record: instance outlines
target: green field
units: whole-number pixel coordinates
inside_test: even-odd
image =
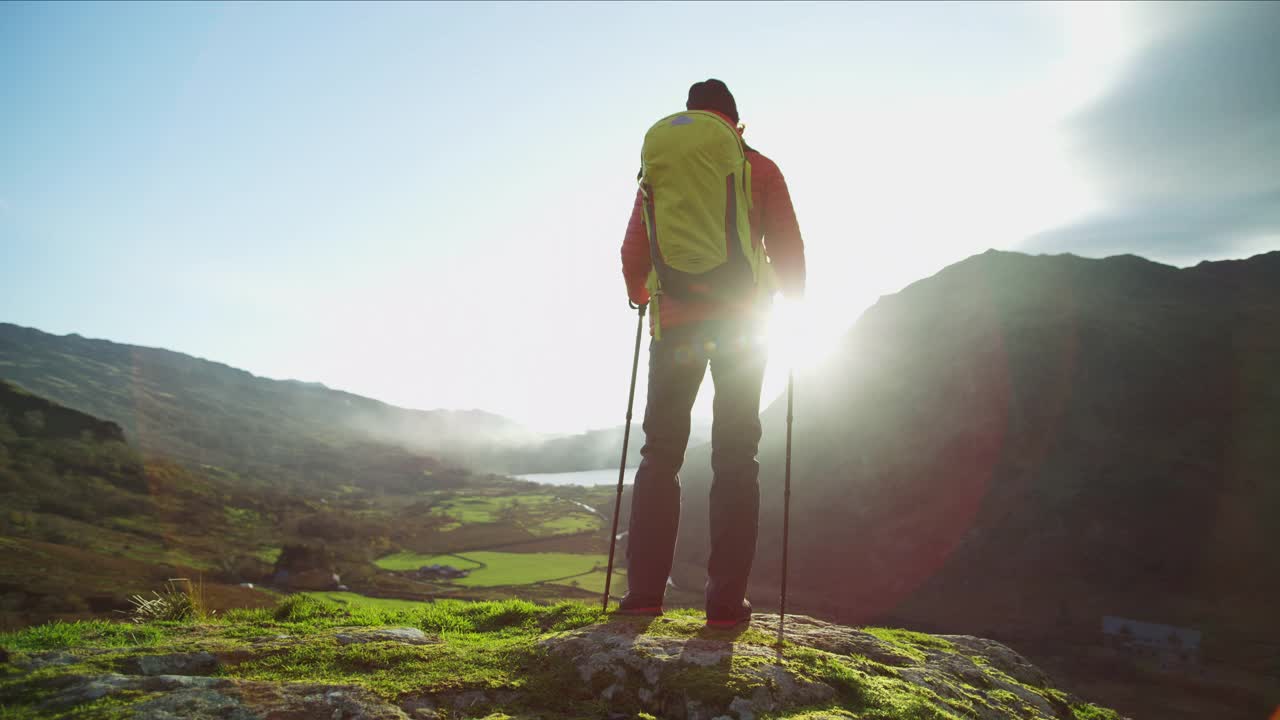
[[[558,496],[543,494],[528,495],[477,495],[444,499],[431,509],[432,514],[450,521],[436,528],[443,533],[466,525],[477,524],[508,523],[522,527],[536,536],[570,534],[595,530],[601,527],[601,518]]]
[[[364,608],[382,611],[391,611],[414,610],[423,606],[424,602],[386,598],[374,598],[350,592],[328,591],[319,591],[317,592],[307,592],[302,594],[329,604],[351,608]]]
[[[559,503],[556,497],[549,495],[484,496],[478,495],[456,498],[444,501],[432,508],[432,513],[449,517],[461,523],[468,524],[497,522],[509,514],[531,512],[542,512]]]
[[[550,535],[569,534],[593,530],[601,526],[601,519],[596,516],[581,512],[567,515],[543,522],[530,529],[539,535]]]
[[[424,555],[402,552],[380,558],[376,564],[385,570],[410,570],[426,565],[439,564],[462,568],[474,567],[469,576],[452,581],[451,584],[467,587],[490,587],[532,584],[587,574],[605,566],[608,557],[603,554],[539,553],[519,553],[479,551],[456,555]],[[473,562],[471,567],[459,559]]]
[[[427,555],[409,552],[401,552],[379,558],[374,564],[383,569],[397,571],[407,571],[416,570],[420,567],[435,564],[448,565],[460,569],[466,569],[470,570],[483,567],[483,563],[471,560],[464,556],[450,555]]]
[[[555,585],[571,587],[601,594],[604,590],[606,573],[605,569],[600,569],[587,574],[552,583]],[[625,592],[627,588],[625,570],[621,570],[615,567],[610,588],[610,596],[619,595]]]

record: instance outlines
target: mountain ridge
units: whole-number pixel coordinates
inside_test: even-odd
[[[117,343],[72,333],[57,335],[10,323],[0,323],[0,375],[42,396],[119,424],[144,450],[159,452],[193,463],[223,465],[250,472],[262,451],[258,437],[273,438],[266,455],[277,464],[294,463],[311,451],[337,449],[354,442],[380,442],[482,472],[516,473],[577,471],[613,466],[616,450],[608,446],[621,443],[621,427],[571,435],[551,435],[534,432],[507,418],[481,409],[415,410],[312,382],[260,376],[225,363],[167,349]]]
[[[794,609],[849,623],[886,622],[926,630],[944,628],[1007,641],[1032,657],[1066,647],[1102,646],[1104,616],[1128,617],[1203,631],[1202,660],[1253,677],[1273,676],[1280,663],[1280,631],[1268,600],[1280,594],[1280,526],[1268,519],[1280,512],[1280,374],[1280,252],[1178,269],[1133,256],[1097,259],[990,251],[959,262],[880,300],[860,317],[829,360],[796,379],[789,592]],[[777,597],[786,404],[783,396],[765,407],[761,451],[761,532],[751,590],[752,599]],[[685,488],[675,580],[686,586],[700,583],[706,556],[706,492],[711,481],[707,448],[692,450],[682,472]],[[1192,717],[1169,700],[1156,717]],[[1266,702],[1255,693],[1251,712],[1258,714]]]

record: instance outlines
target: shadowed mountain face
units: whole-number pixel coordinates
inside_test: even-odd
[[[886,619],[1008,638],[1059,635],[1098,639],[1102,615],[1118,615],[1204,630],[1206,656],[1269,663],[1277,659],[1255,643],[1280,643],[1274,602],[1280,593],[1280,361],[1280,252],[1179,270],[1130,256],[1098,260],[991,252],[968,259],[877,303],[862,316],[827,366],[797,378],[790,581],[795,607],[852,622]],[[752,596],[763,605],[777,596],[785,397],[767,409],[761,454],[762,522]],[[688,457],[678,584],[700,586],[706,553],[706,448]]]

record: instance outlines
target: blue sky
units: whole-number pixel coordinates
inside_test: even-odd
[[[736,95],[749,141],[776,160],[788,178],[809,250],[812,286],[805,306],[780,310],[786,329],[766,386],[766,400],[780,389],[786,363],[812,363],[879,296],[986,247],[1009,247],[1106,206],[1065,128],[1164,27],[1131,7],[1087,4],[481,4],[208,3],[4,3],[0,16],[0,319],[43,329],[175,349],[274,377],[317,381],[409,407],[484,408],[547,431],[574,431],[621,422],[634,326],[619,276],[618,246],[631,202],[640,140],[652,121],[681,107],[688,84],[712,76],[725,79]],[[1194,248],[1159,259],[1187,263],[1205,256]]]

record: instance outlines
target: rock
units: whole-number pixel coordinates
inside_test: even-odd
[[[56,691],[40,705],[44,709],[59,710],[94,701],[128,688],[130,684],[130,678],[119,674],[108,674],[97,676],[72,675],[59,678]]]
[[[61,650],[32,654],[17,664],[24,668],[34,670],[49,667],[73,665],[82,661],[83,657]]]
[[[232,681],[222,678],[178,675],[161,675],[145,679],[138,684],[140,689],[148,691],[167,691],[192,688],[199,689],[205,689],[231,685]]]
[[[737,720],[754,720],[755,716],[755,710],[754,706],[750,700],[739,697],[733,700],[729,706],[729,710],[736,715]]]
[[[802,615],[788,615],[785,630],[786,639],[793,643],[842,655],[860,655],[878,663],[895,667],[903,667],[917,664],[916,660],[900,651],[892,645],[868,633],[844,626],[835,625]],[[772,634],[777,634],[778,616],[758,613],[753,616],[752,626]]]
[[[419,629],[410,627],[394,627],[390,628],[354,628],[339,631],[334,637],[340,645],[359,644],[374,642],[395,642],[414,645],[436,644],[440,642],[439,638],[427,635]]]
[[[229,650],[218,644],[220,656],[204,651],[144,654],[145,649],[91,648],[23,655],[14,675],[29,674],[43,701],[36,709],[43,717],[76,713],[76,707],[114,696],[129,704],[128,715],[146,720],[209,719],[440,720],[446,718],[511,717],[525,719],[560,716],[578,707],[591,718],[633,717],[641,712],[669,720],[748,720],[803,711],[808,718],[888,717],[901,710],[913,717],[934,717],[945,711],[978,720],[1075,720],[1071,708],[1079,702],[1061,693],[1045,691],[1044,674],[1013,651],[997,643],[965,636],[946,637],[949,644],[903,640],[899,646],[862,631],[801,616],[789,618],[786,650],[781,652],[760,634],[776,627],[777,617],[757,613],[751,628],[737,633],[704,629],[698,621],[682,617],[642,623],[624,619],[526,638],[517,657],[538,667],[499,665],[502,674],[519,682],[444,678],[434,684],[406,675],[394,702],[362,686],[252,680],[233,677],[241,664],[295,651],[300,643],[332,655],[336,668],[354,656],[402,653],[427,659],[435,653],[412,647],[444,641],[412,627],[349,627],[243,642]],[[339,645],[386,644],[332,652]],[[96,672],[109,662],[121,672]],[[395,669],[395,661],[378,666],[378,672]],[[8,701],[0,687],[0,705]]]
[[[221,720],[258,720],[259,715],[243,707],[238,700],[213,690],[203,689],[188,689],[167,694],[140,704],[133,710],[133,716],[139,720],[186,720],[196,718],[217,718]]]
[[[167,675],[206,675],[215,671],[218,666],[217,658],[208,652],[197,652],[193,653],[179,653],[160,655],[146,655],[131,659],[125,664],[128,671],[146,676]]]
[[[595,696],[612,704],[636,705],[662,717],[706,720],[730,713],[739,719],[778,708],[810,705],[833,699],[837,693],[830,686],[795,675],[778,664],[776,652],[771,648],[722,639],[670,637],[637,634],[624,622],[576,630],[543,642],[553,656],[571,661],[584,685],[594,689]],[[700,689],[693,682],[704,682],[709,695],[730,683],[753,690],[751,696],[730,698],[720,703],[695,697]]]
[[[968,636],[940,636],[968,654],[984,656],[990,665],[1021,683],[1042,687],[1050,682],[1047,675],[1013,650],[999,643],[990,640]]]

